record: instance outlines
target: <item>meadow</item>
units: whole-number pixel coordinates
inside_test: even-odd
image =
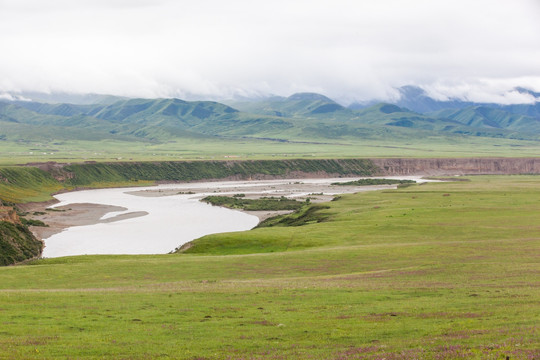
[[[317,210],[318,216],[300,226],[277,226],[238,233],[211,235],[194,242],[191,253],[143,256],[84,256],[38,260],[26,265],[0,268],[0,358],[70,359],[75,358],[153,359],[158,358],[197,359],[394,359],[411,358],[434,359],[535,359],[540,357],[540,257],[540,188],[537,176],[477,176],[467,181],[414,185],[401,189],[345,195]]]
[[[371,139],[340,138],[332,139],[314,138],[295,141],[283,141],[266,139],[223,137],[192,139],[179,139],[158,143],[135,141],[104,140],[96,141],[72,140],[23,141],[0,141],[0,166],[38,162],[55,161],[61,163],[89,161],[111,162],[120,161],[162,161],[195,160],[258,159],[307,158],[321,158],[402,157],[535,157],[540,153],[540,145],[538,141],[461,136],[426,136],[411,140],[411,136],[402,138],[381,134],[379,138]]]

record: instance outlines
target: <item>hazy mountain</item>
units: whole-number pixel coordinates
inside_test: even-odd
[[[25,99],[25,100],[43,103],[58,104],[64,103],[81,105],[98,104],[111,104],[120,100],[128,98],[118,96],[98,94],[79,94],[60,92],[42,93],[44,92],[30,92],[19,92],[9,94],[15,99]]]
[[[538,100],[533,104],[519,104],[507,105],[492,103],[478,103],[456,99],[452,99],[444,101],[434,99],[428,95],[426,91],[419,87],[415,86],[404,86],[398,89],[399,95],[399,99],[392,102],[393,104],[419,113],[432,114],[437,111],[450,109],[455,110],[463,109],[476,106],[482,106],[506,111],[510,113],[540,118],[540,93],[524,88],[516,88],[515,91],[532,96]],[[374,105],[377,101],[373,100],[362,102],[357,102],[349,105],[348,109],[359,110]]]
[[[451,108],[454,109],[461,109],[475,104],[473,103],[456,99],[445,101],[436,100],[432,98],[421,88],[414,86],[405,86],[398,89],[400,94],[400,99],[395,102],[398,106],[404,107],[417,112],[423,113],[436,111],[438,110]]]
[[[516,87],[515,90],[519,92],[524,94],[528,94],[536,98],[538,102],[538,99],[540,99],[540,92],[536,92],[529,89],[528,89],[521,87]]]
[[[256,114],[295,118],[334,118],[332,119],[354,117],[355,113],[350,109],[348,109],[327,97],[323,95],[314,93],[297,93],[287,97],[272,97],[250,101],[245,101],[229,102],[230,105],[242,111]]]
[[[500,109],[492,108],[485,106],[473,106],[463,109],[450,109],[442,110],[429,114],[434,117],[455,120],[467,126],[493,128],[511,130],[527,133],[540,133],[540,118],[517,114],[513,114],[507,111]]]
[[[307,141],[318,139],[358,138],[385,139],[400,137],[412,139],[432,135],[462,135],[538,139],[540,135],[539,120],[533,116],[509,113],[506,107],[479,106],[457,101],[447,102],[436,102],[418,89],[408,88],[406,93],[409,97],[418,99],[417,109],[424,109],[453,105],[459,107],[452,109],[445,108],[424,113],[394,104],[382,103],[356,110],[344,107],[326,96],[313,93],[299,93],[286,97],[271,97],[262,99],[237,101],[228,105],[211,101],[186,101],[178,99],[121,99],[111,104],[104,103],[82,104],[61,103],[57,104],[26,101],[0,101],[0,139],[17,140],[41,139],[88,140],[115,139],[135,141],[163,142],[178,138],[191,138],[215,136],[264,138]],[[539,108],[515,106],[515,111],[537,114]]]
[[[39,138],[48,137],[68,139],[74,136],[76,139],[87,138],[91,135],[101,136],[105,138],[115,137],[144,139],[150,141],[160,141],[177,137],[196,137],[214,135],[239,135],[284,130],[294,126],[287,120],[273,117],[241,113],[237,110],[226,105],[214,102],[189,102],[177,99],[132,99],[119,101],[110,105],[95,104],[91,105],[57,104],[44,104],[32,102],[0,102],[0,135],[12,135],[17,134],[17,138],[38,136]],[[73,129],[85,129],[85,133],[75,134]],[[69,134],[67,135],[56,127],[64,128]],[[50,127],[55,129],[51,134]]]

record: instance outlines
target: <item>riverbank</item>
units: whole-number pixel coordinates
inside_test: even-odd
[[[124,207],[89,203],[84,203],[72,204],[51,209],[47,203],[34,203],[26,208],[29,213],[28,218],[35,220],[39,220],[45,223],[48,227],[36,226],[29,227],[33,234],[39,239],[43,241],[53,235],[61,232],[70,227],[90,225],[101,223],[109,223],[146,215],[147,213],[143,211],[129,213],[116,216],[112,218],[102,219],[102,217],[111,212],[118,212],[128,210]]]
[[[222,181],[318,178],[362,176],[395,176],[428,175],[433,176],[481,174],[540,174],[540,157],[529,158],[416,158],[410,159],[396,158],[332,159],[307,159],[199,161],[135,162],[96,163],[92,162],[73,164],[49,162],[6,167],[0,167],[0,199],[17,204],[30,202],[51,200],[53,193],[82,188],[96,188],[149,185],[158,182]]]
[[[119,227],[137,226],[137,222],[120,226],[122,220],[130,220],[140,217],[146,224],[142,230],[151,232],[145,239],[136,240],[140,234],[127,228],[120,237],[133,239],[132,244],[124,245],[128,248],[111,248],[112,253],[130,253],[130,246],[137,243],[154,242],[153,238],[171,237],[169,248],[152,250],[141,250],[135,253],[162,253],[171,251],[187,242],[206,234],[205,229],[217,219],[204,216],[209,210],[209,205],[200,203],[199,200],[208,195],[241,195],[247,199],[257,199],[263,197],[287,197],[302,201],[308,200],[312,203],[331,201],[336,194],[351,193],[394,188],[395,185],[361,186],[335,186],[332,182],[352,180],[358,178],[331,178],[329,179],[290,179],[280,180],[221,182],[206,182],[167,184],[151,187],[90,190],[58,194],[59,199],[71,198],[68,202],[64,201],[48,209],[52,202],[27,204],[25,208],[28,218],[45,222],[49,227],[31,226],[34,235],[46,243],[45,255],[57,254],[56,250],[51,253],[51,241],[56,241],[60,234],[69,246],[68,235],[60,233],[66,230],[72,232],[83,225],[87,230],[77,236],[87,238],[88,243],[103,241],[102,237],[107,236],[105,228],[92,240],[91,227],[115,222],[119,224],[110,231],[116,231]],[[182,237],[190,225],[189,223],[175,231],[171,225],[185,220],[190,208],[199,209],[201,220],[195,220],[195,226],[203,229],[187,238]],[[250,228],[270,217],[286,214],[291,211],[240,211],[246,214],[256,216],[258,221],[247,228]],[[165,230],[169,228],[168,234],[157,236],[151,235],[153,228]],[[211,232],[235,231],[236,220],[231,220],[232,228],[217,229]],[[210,207],[224,211],[212,216],[227,217],[226,213],[231,210],[216,207]],[[106,253],[90,245],[86,253]],[[146,219],[150,213],[155,214],[150,219]],[[144,207],[150,206],[154,211]],[[149,199],[143,202],[141,198]],[[165,221],[164,217],[171,218]]]

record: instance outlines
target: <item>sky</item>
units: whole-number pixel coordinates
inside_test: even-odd
[[[24,91],[90,93],[109,94],[136,97],[177,97],[187,99],[222,99],[273,95],[288,96],[296,92],[318,92],[346,104],[374,99],[391,100],[399,96],[396,88],[406,85],[420,86],[437,99],[457,98],[475,101],[506,103],[528,103],[536,101],[532,96],[518,93],[513,89],[519,85],[540,92],[540,0],[226,0],[0,0],[0,97]]]

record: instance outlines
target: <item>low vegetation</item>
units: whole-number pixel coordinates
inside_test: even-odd
[[[21,218],[21,223],[24,225],[29,226],[48,227],[48,225],[44,223],[44,222],[40,220],[32,219]]]
[[[217,206],[222,206],[233,209],[240,209],[250,211],[260,211],[265,210],[270,211],[297,210],[307,203],[305,202],[298,201],[294,199],[289,199],[285,197],[275,198],[277,197],[263,197],[259,199],[246,199],[240,196],[207,196],[201,201]]]
[[[330,217],[324,214],[321,210],[329,209],[330,207],[324,204],[318,204],[307,207],[303,207],[299,209],[295,213],[288,215],[279,215],[265,220],[258,225],[259,228],[265,227],[284,226],[301,226],[325,221]]]
[[[37,239],[35,237],[28,228],[29,225],[33,225],[46,226],[43,222],[28,220],[19,216],[15,204],[5,201],[0,200],[0,266],[10,265],[40,256],[43,248],[43,243]]]
[[[396,184],[400,185],[405,184],[413,184],[417,182],[413,180],[384,179],[376,178],[367,178],[346,182],[335,182],[330,185],[347,186],[357,186],[380,185],[392,185]]]
[[[432,183],[400,189],[344,195],[337,201],[306,207],[306,211],[323,205],[314,213],[327,216],[326,221],[315,221],[302,226],[260,228],[253,231],[206,236],[193,245],[214,244],[197,254],[130,256],[84,256],[37,260],[30,266],[0,267],[0,358],[43,359],[84,358],[273,359],[536,359],[540,357],[540,332],[538,313],[540,294],[538,251],[540,244],[540,191],[538,176],[484,176],[471,178],[470,182]]]
[[[19,262],[40,256],[43,248],[43,243],[34,237],[26,225],[22,224],[9,222],[0,220],[0,266],[10,265]]]

